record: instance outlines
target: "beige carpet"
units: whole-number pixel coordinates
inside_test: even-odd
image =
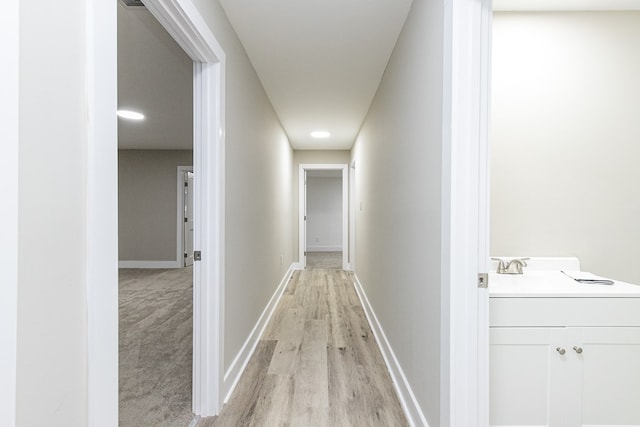
[[[307,252],[306,269],[333,269],[342,270],[342,252]]]
[[[191,411],[192,361],[192,268],[170,270],[120,269],[119,320],[119,427],[186,427],[194,417]]]

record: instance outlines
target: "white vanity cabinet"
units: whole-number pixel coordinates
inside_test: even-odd
[[[575,292],[546,287],[540,292],[524,287],[515,291],[501,287],[490,296],[490,426],[540,426],[563,427],[594,426],[640,426],[640,287],[624,284],[623,289],[580,285]],[[569,287],[576,283],[562,282]]]

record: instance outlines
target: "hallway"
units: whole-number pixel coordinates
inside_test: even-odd
[[[408,426],[385,364],[354,288],[352,273],[340,270],[308,269],[293,274],[279,304],[234,392],[218,417],[205,418],[198,423],[198,427],[265,426],[303,426],[307,427],[338,426]]]

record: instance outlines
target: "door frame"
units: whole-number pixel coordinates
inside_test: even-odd
[[[184,251],[185,253],[184,243],[184,172],[193,172],[193,166],[177,166],[177,205],[176,226],[177,224],[176,233],[176,261],[179,267],[181,268],[185,267],[184,258]],[[194,180],[195,182],[195,175]]]
[[[209,416],[217,414],[222,405],[224,304],[224,122],[225,53],[197,9],[190,0],[147,0],[145,4],[147,8],[194,62],[194,227],[197,231],[194,235],[194,247],[202,252],[202,261],[194,263],[193,346],[193,385],[192,408],[195,416]]]
[[[0,49],[7,61],[0,70],[0,129],[3,129],[3,154],[0,158],[0,181],[6,184],[3,190],[3,202],[0,206],[0,270],[3,276],[0,288],[0,349],[0,379],[0,425],[15,426],[16,406],[17,323],[18,263],[18,193],[19,99],[19,2],[10,2],[3,7],[3,13],[0,17]]]
[[[347,270],[351,269],[349,264],[348,229],[349,219],[348,214],[349,210],[348,201],[348,164],[299,164],[299,183],[298,187],[299,191],[299,207],[298,211],[299,215],[299,262],[302,269],[306,268],[306,223],[305,219],[306,211],[306,171],[313,170],[339,170],[342,174],[342,269]]]
[[[203,260],[194,267],[193,410],[196,416],[215,415],[221,406],[224,300],[224,159],[225,53],[191,0],[146,0],[145,5],[194,62],[194,172],[196,176],[194,188],[195,203],[194,220],[199,232],[194,235],[194,244],[203,254]],[[88,95],[87,216],[88,418],[88,426],[112,426],[118,423],[118,321],[117,162],[117,120],[115,114],[117,103],[117,3],[98,0],[88,0],[87,5],[87,89]]]
[[[489,151],[492,0],[461,0],[444,4],[444,72],[443,123],[442,284],[442,332],[441,425],[472,427],[489,426],[489,362],[489,292],[478,285],[478,273],[488,273],[489,249]]]

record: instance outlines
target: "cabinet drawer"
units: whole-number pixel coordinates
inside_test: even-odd
[[[640,298],[536,298],[532,297],[522,298],[505,298],[491,297],[490,302],[490,327],[519,327],[583,326],[640,326]]]

